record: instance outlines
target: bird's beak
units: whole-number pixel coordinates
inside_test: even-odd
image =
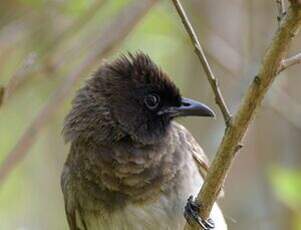
[[[170,108],[169,112],[172,117],[189,116],[198,116],[211,117],[215,117],[215,114],[212,109],[211,109],[206,105],[200,102],[187,98],[182,98],[182,101],[181,106],[177,107],[174,107]]]

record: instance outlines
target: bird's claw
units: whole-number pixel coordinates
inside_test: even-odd
[[[184,216],[188,223],[195,222],[204,230],[209,230],[214,229],[215,225],[212,219],[208,218],[210,219],[205,220],[200,217],[198,213],[200,208],[198,204],[197,205],[193,199],[193,196],[190,196],[188,199],[185,207]]]

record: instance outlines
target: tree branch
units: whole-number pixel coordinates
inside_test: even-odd
[[[280,66],[278,70],[278,74],[279,73],[291,66],[297,64],[301,64],[301,53],[299,53],[289,58],[282,60]]]
[[[278,12],[277,20],[280,27],[280,25],[282,20],[286,13],[285,7],[285,3],[284,0],[276,0],[276,1]]]
[[[285,57],[289,45],[297,33],[301,26],[301,5],[300,0],[291,0],[291,5],[289,9],[264,56],[258,75],[254,79],[249,88],[242,102],[229,127],[227,127],[224,136],[213,161],[209,169],[209,171],[204,183],[195,201],[200,205],[200,216],[205,219],[209,217],[212,207],[217,198],[218,194],[236,154],[239,144],[244,136],[257,108],[258,108],[276,76],[282,59]],[[195,225],[190,226],[186,222],[185,229],[198,229],[199,227]]]
[[[196,55],[197,55],[201,63],[206,74],[208,80],[213,90],[215,97],[216,104],[218,105],[222,113],[225,122],[228,127],[230,120],[231,122],[231,115],[223,97],[216,78],[214,75],[208,62],[202,47],[196,34],[179,0],[172,0],[173,3],[179,15],[186,30],[189,35],[192,42],[194,46]]]
[[[41,130],[52,117],[54,113],[59,107],[59,106],[68,95],[72,88],[85,71],[91,68],[97,61],[113,49],[119,44],[141,19],[151,8],[158,0],[136,0],[122,10],[119,14],[102,32],[100,37],[96,43],[97,47],[94,48],[89,55],[62,83],[53,94],[49,100],[36,117],[31,124],[25,131],[15,146],[2,163],[0,167],[0,186],[9,174],[25,156],[37,137],[37,133]]]

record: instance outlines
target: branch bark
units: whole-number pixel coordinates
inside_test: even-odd
[[[116,18],[102,31],[101,36],[96,43],[98,45],[91,52],[89,56],[85,59],[83,63],[76,68],[62,83],[53,94],[52,96],[20,138],[17,143],[1,164],[0,169],[0,186],[8,175],[26,155],[26,154],[37,138],[37,134],[46,124],[52,117],[54,113],[59,107],[63,101],[68,95],[72,88],[85,71],[91,68],[95,63],[118,45],[135,26],[157,1],[158,0],[136,0],[122,10]]]
[[[280,25],[282,20],[286,13],[285,6],[285,1],[283,0],[276,0],[276,1],[278,12],[277,20],[280,27]]]
[[[301,0],[291,0],[291,5],[272,41],[264,56],[258,75],[254,79],[249,87],[245,96],[237,112],[233,118],[231,124],[226,128],[224,136],[212,163],[205,181],[195,201],[200,205],[200,211],[199,213],[202,218],[207,219],[211,211],[213,205],[216,200],[227,174],[242,140],[251,121],[254,116],[256,110],[261,103],[266,93],[277,75],[279,67],[288,50],[289,45],[298,32],[301,26]],[[185,229],[198,229],[200,226],[187,224],[186,222]]]
[[[282,60],[280,66],[278,70],[278,74],[279,73],[291,66],[297,64],[301,64],[301,53],[299,53],[289,58]]]
[[[179,0],[172,0],[173,3],[178,13],[187,32],[188,33],[192,43],[193,43],[195,50],[194,50],[200,61],[206,74],[208,80],[214,93],[215,97],[216,104],[218,105],[222,113],[226,125],[228,125],[231,120],[231,115],[229,110],[222,95],[221,91],[218,84],[218,81],[214,75],[212,70],[208,62],[202,47],[196,34]]]

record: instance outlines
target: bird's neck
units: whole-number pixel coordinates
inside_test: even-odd
[[[125,196],[134,201],[145,201],[152,198],[163,190],[168,190],[177,174],[180,169],[178,166],[181,153],[177,150],[178,136],[172,125],[170,129],[166,134],[158,143],[151,145],[144,145],[134,142],[129,139],[125,139],[110,145],[91,143],[89,145],[78,142],[72,144],[73,164],[77,169],[77,174],[82,181],[89,184],[87,178],[95,184],[97,184],[98,189],[92,191],[114,193]]]

